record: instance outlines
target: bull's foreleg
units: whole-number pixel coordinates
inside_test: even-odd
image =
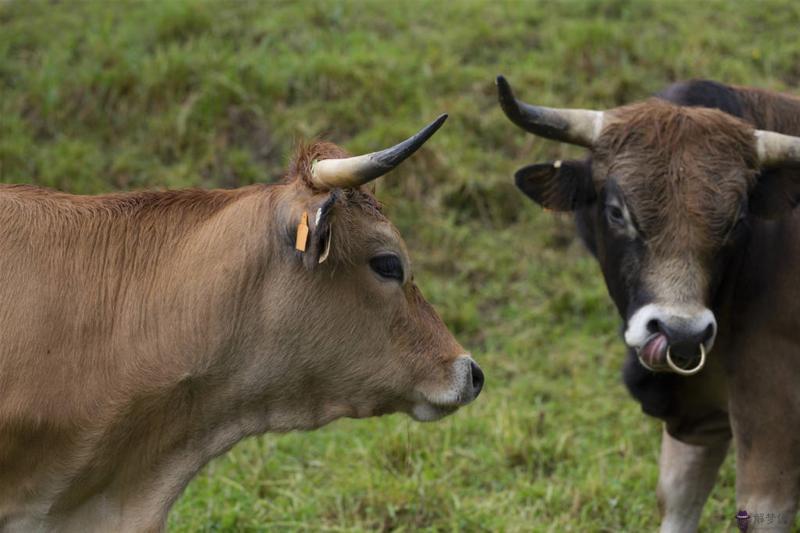
[[[736,488],[738,509],[749,515],[747,532],[762,531],[776,533],[793,531],[794,518],[797,511],[800,494],[800,441],[796,434],[800,421],[796,419],[790,422],[770,415],[763,417],[768,422],[756,424],[746,418],[736,421],[734,432],[736,452]],[[753,410],[748,413],[755,417],[759,411]]]
[[[709,445],[686,444],[671,436],[665,429],[662,436],[662,445],[659,463],[659,476],[657,493],[662,517],[661,533],[680,533],[696,531],[702,512],[703,507],[713,486],[719,469],[725,457],[730,440],[719,440]]]
[[[748,338],[739,341],[743,349],[736,359],[730,389],[730,408],[736,454],[736,488],[738,509],[750,516],[748,531],[791,532],[800,496],[800,399],[796,379],[800,373],[797,343],[791,338],[774,331],[754,329]]]

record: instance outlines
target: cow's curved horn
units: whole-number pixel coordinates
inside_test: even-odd
[[[441,126],[447,118],[448,114],[442,114],[438,118],[408,139],[392,147],[376,152],[350,158],[336,159],[327,159],[314,162],[312,166],[312,183],[317,187],[325,189],[357,187],[388,173],[422,146]]]
[[[776,132],[761,130],[756,130],[755,134],[757,146],[757,152],[760,164],[768,166],[786,162],[800,162],[800,137],[781,134]]]
[[[498,89],[499,102],[506,116],[514,123],[523,129],[536,135],[589,148],[593,146],[603,127],[604,112],[600,111],[577,109],[560,109],[529,105],[516,99],[507,80],[502,76],[498,76],[496,81]]]

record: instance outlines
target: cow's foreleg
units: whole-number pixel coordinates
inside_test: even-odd
[[[671,436],[665,429],[662,436],[662,445],[659,463],[658,497],[662,518],[660,532],[665,533],[680,533],[696,531],[702,512],[703,507],[713,486],[719,469],[725,457],[730,440],[719,440],[709,445],[686,444]]]

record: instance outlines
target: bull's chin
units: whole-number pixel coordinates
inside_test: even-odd
[[[414,420],[422,422],[430,422],[438,420],[451,414],[458,410],[459,406],[457,405],[437,405],[427,402],[419,402],[414,405],[409,414]]]

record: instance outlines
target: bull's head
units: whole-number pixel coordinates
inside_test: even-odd
[[[543,207],[561,211],[575,211],[582,236],[600,263],[610,294],[625,322],[624,337],[628,346],[636,351],[645,367],[688,375],[700,370],[717,334],[717,320],[711,309],[730,258],[747,231],[749,217],[775,217],[789,211],[797,201],[800,186],[780,174],[780,167],[800,162],[800,138],[759,130],[718,110],[679,106],[656,99],[605,111],[548,108],[524,104],[515,98],[506,79],[497,78],[501,107],[513,123],[536,135],[588,148],[592,157],[582,161],[559,161],[525,167],[516,172],[516,185]]]
[[[292,413],[284,425],[288,428],[317,426],[340,416],[363,417],[398,411],[406,412],[418,420],[435,420],[472,401],[480,393],[484,380],[481,369],[457,342],[414,283],[412,265],[406,246],[396,228],[381,212],[379,204],[363,185],[391,171],[433,135],[446,119],[445,114],[406,141],[386,150],[355,157],[346,157],[342,150],[326,142],[300,148],[280,191],[277,206],[282,267],[273,269],[271,275],[281,277],[266,285],[263,304],[267,334],[255,336],[269,341],[260,350],[274,353],[277,366],[266,371],[283,375],[274,396],[289,403],[280,411]]]

